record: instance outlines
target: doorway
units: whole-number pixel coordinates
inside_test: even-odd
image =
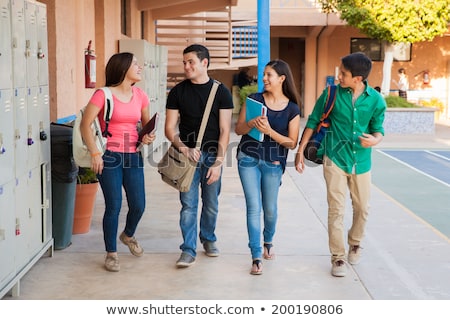
[[[305,50],[305,40],[302,38],[279,38],[279,58],[287,62],[289,65],[293,74],[295,84],[300,96],[300,99],[299,103],[301,111],[301,117],[305,116],[304,115],[304,84]]]

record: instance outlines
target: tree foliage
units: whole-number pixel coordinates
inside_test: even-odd
[[[431,41],[435,37],[444,34],[447,30],[450,19],[450,0],[320,0],[322,7],[325,12],[338,12],[342,20],[344,20],[351,26],[355,27],[365,34],[369,37],[384,40],[390,43],[403,42],[415,43],[421,41]]]

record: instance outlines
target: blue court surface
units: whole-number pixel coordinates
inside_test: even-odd
[[[450,150],[399,150],[377,149],[373,151],[373,159],[372,178],[373,184],[433,227],[448,238],[450,238]]]

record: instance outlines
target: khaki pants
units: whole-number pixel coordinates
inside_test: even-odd
[[[325,157],[324,160],[323,171],[327,189],[328,213],[328,223],[329,245],[332,263],[337,260],[345,260],[344,223],[344,218],[347,189],[350,193],[350,197],[352,202],[353,214],[352,226],[348,232],[348,245],[359,245],[363,237],[368,216],[370,192],[371,188],[371,176],[370,171],[363,174],[348,174],[334,164],[329,158]]]

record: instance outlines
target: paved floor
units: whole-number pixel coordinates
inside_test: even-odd
[[[90,233],[72,236],[72,244],[65,249],[55,251],[53,257],[42,257],[21,281],[21,294],[17,297],[4,296],[9,300],[63,299],[68,300],[114,299],[121,300],[137,299],[186,300],[372,300],[450,299],[450,239],[385,191],[384,187],[373,186],[371,213],[363,246],[363,258],[359,266],[348,266],[348,275],[342,279],[330,276],[330,260],[327,241],[327,235],[325,187],[320,167],[309,167],[301,176],[290,165],[284,175],[279,200],[279,223],[274,241],[276,256],[274,261],[264,261],[264,273],[260,276],[250,276],[251,259],[247,243],[244,199],[234,159],[238,138],[233,133],[228,164],[224,169],[219,219],[217,226],[218,245],[221,251],[220,257],[209,258],[199,249],[196,265],[186,269],[175,269],[175,263],[180,253],[181,236],[178,225],[179,206],[178,193],[162,183],[154,166],[148,165],[145,170],[147,186],[147,208],[136,235],[146,251],[142,258],[133,257],[124,245],[118,244],[122,270],[118,273],[106,272],[103,267],[104,255],[101,226],[103,199],[99,191]],[[437,124],[435,135],[387,135],[378,148],[419,148],[448,149],[450,144],[450,126]],[[375,161],[373,171],[382,172],[384,163]],[[350,204],[345,223],[350,224]],[[154,155],[155,161],[162,155],[157,151]],[[124,203],[123,213],[127,210]]]

